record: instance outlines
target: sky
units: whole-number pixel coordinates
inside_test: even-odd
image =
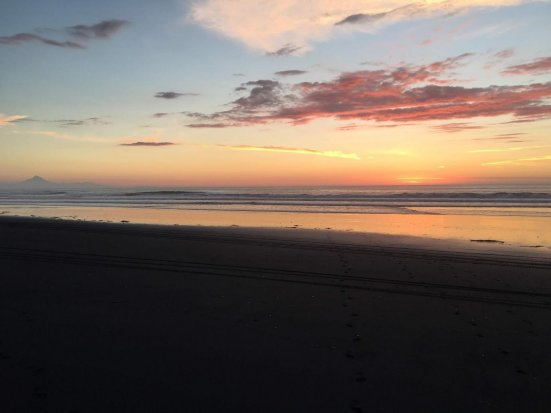
[[[36,174],[55,182],[89,181],[111,185],[212,186],[468,184],[504,183],[517,185],[551,183],[551,2],[514,0],[337,1],[321,0],[117,0],[1,0],[0,36],[0,182],[20,181]]]

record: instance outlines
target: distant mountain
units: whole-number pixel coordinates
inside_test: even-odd
[[[31,178],[20,182],[0,185],[4,188],[7,189],[26,191],[50,191],[55,190],[57,191],[71,189],[71,190],[86,189],[100,188],[101,186],[88,182],[76,183],[58,183],[49,181],[37,175],[36,175]]]
[[[33,187],[42,188],[50,186],[58,186],[58,184],[48,181],[41,177],[37,175],[36,175],[31,178],[23,181],[17,184],[17,185],[27,187]]]
[[[45,180],[46,179],[36,175],[31,178],[14,184],[16,188],[27,190],[43,190],[60,189],[63,185]]]

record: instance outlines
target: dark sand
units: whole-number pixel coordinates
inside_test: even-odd
[[[69,222],[24,218],[0,217],[0,405],[5,412],[516,412],[551,412],[551,260],[541,257],[509,258],[504,255],[383,246],[329,231],[219,229]]]

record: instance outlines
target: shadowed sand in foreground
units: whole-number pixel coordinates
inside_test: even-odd
[[[329,231],[179,227],[86,223],[24,218],[0,217],[0,401],[5,411],[88,412],[108,411],[157,412],[168,411],[339,412],[447,411],[452,412],[547,412],[551,403],[551,259],[543,256],[508,256],[496,253],[445,251],[419,246],[383,246],[360,236]]]

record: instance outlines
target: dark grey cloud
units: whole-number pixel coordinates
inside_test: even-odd
[[[303,48],[289,43],[285,45],[281,48],[275,51],[266,53],[267,56],[284,56],[291,55]]]
[[[47,38],[36,34],[30,33],[20,33],[10,36],[4,36],[0,37],[0,44],[7,45],[20,45],[26,43],[33,42],[37,42],[48,45],[62,48],[81,49],[85,49],[84,45],[75,42],[69,41],[59,41]]]
[[[236,91],[246,91],[247,89],[247,88],[243,86],[238,86],[240,87],[237,87],[233,90]]]
[[[411,17],[417,15],[429,13],[432,10],[421,3],[413,4],[403,6],[380,13],[359,13],[350,15],[335,24],[336,25],[346,25],[367,24],[372,23],[390,16],[395,16],[395,15]],[[448,13],[445,17],[450,15]]]
[[[281,71],[278,71],[274,73],[275,75],[280,76],[293,76],[300,75],[308,73],[307,71],[301,70],[285,70]]]
[[[258,80],[256,81],[250,81],[243,84],[242,86],[253,86],[248,95],[240,98],[234,101],[233,104],[238,106],[242,110],[248,109],[273,106],[279,104],[281,100],[280,92],[281,86],[279,82],[271,80]]]
[[[71,35],[83,39],[87,39],[108,38],[124,27],[130,24],[128,21],[116,19],[106,20],[93,25],[84,25],[82,24],[69,27],[65,30]]]
[[[156,113],[152,115],[152,117],[157,118],[165,117],[165,116],[169,115],[169,113],[163,112],[158,112],[160,113]]]
[[[34,33],[23,32],[9,36],[0,36],[0,44],[7,45],[21,45],[26,43],[35,42],[62,48],[79,49],[83,49],[87,48],[83,44],[67,40],[56,40],[43,35],[67,34],[73,37],[84,40],[108,38],[125,26],[130,23],[126,21],[113,19],[104,21],[93,25],[75,25],[62,30],[58,30],[49,28],[37,28]]]
[[[390,13],[388,12],[383,12],[385,13],[367,14],[361,13],[355,14],[348,16],[344,19],[334,24],[336,25],[355,24],[360,24],[372,22],[380,19],[384,17]]]
[[[182,96],[198,96],[198,94],[196,93],[185,93],[179,92],[170,91],[166,92],[159,92],[154,95],[154,97],[158,98],[167,99],[174,99],[178,98]]]
[[[133,146],[152,147],[167,146],[176,145],[176,143],[172,142],[148,142],[138,141],[136,142],[119,144],[119,146]]]

